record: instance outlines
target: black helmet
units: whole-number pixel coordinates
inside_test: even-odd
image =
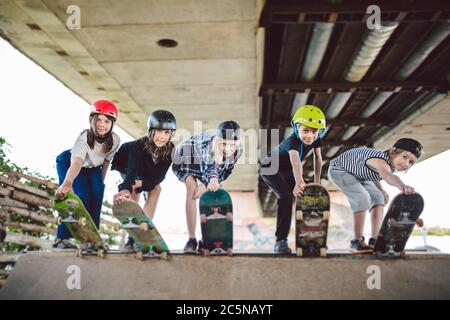
[[[148,130],[153,129],[157,129],[176,130],[176,120],[173,114],[168,111],[164,110],[157,110],[152,113],[149,117],[147,123]]]
[[[423,150],[423,147],[417,140],[409,138],[401,138],[392,146],[395,148],[400,149],[411,152],[411,153],[415,155],[417,159],[419,158]]]
[[[224,139],[229,140],[239,140],[240,138],[240,128],[239,124],[234,121],[230,120],[223,122],[218,126],[219,136]]]

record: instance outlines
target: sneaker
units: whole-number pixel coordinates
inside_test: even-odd
[[[59,250],[76,249],[78,249],[78,247],[70,242],[70,241],[66,239],[63,239],[56,242],[52,245],[53,248]]]
[[[197,240],[194,238],[190,238],[187,242],[184,248],[184,253],[196,253],[197,247]]]
[[[369,239],[368,246],[373,249],[375,246],[376,238],[372,238],[372,237]]]
[[[280,241],[276,241],[274,248],[274,252],[280,254],[290,254],[291,252],[291,250],[288,245],[287,240],[278,240]]]
[[[361,239],[355,239],[351,240],[351,244],[350,246],[353,253],[370,253],[374,250],[364,242],[365,238],[363,237],[359,238]]]

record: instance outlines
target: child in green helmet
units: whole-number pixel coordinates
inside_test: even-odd
[[[275,253],[288,254],[292,252],[288,246],[287,239],[291,223],[292,211],[292,207],[294,199],[302,194],[305,183],[303,176],[303,169],[302,162],[308,153],[313,149],[314,163],[314,183],[320,183],[322,164],[321,148],[322,144],[320,136],[320,132],[326,128],[326,121],[324,113],[317,107],[312,105],[305,105],[298,108],[293,117],[291,124],[294,130],[293,134],[287,138],[264,159],[261,162],[260,173],[261,177],[277,196],[277,217]]]

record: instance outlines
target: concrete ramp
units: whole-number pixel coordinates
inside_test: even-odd
[[[325,259],[300,259],[293,257],[276,257],[272,255],[238,255],[232,258],[226,257],[215,257],[205,258],[198,256],[174,255],[170,261],[163,261],[158,259],[136,260],[131,255],[111,254],[105,258],[91,257],[78,258],[69,253],[28,253],[20,258],[5,285],[0,291],[0,299],[450,299],[450,259],[448,255],[433,256],[429,255],[411,256],[407,259],[395,260],[380,260],[369,257],[351,258],[347,256],[332,255]]]

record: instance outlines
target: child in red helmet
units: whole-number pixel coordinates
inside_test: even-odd
[[[60,185],[56,192],[56,197],[61,199],[66,197],[68,192],[75,193],[81,200],[98,228],[100,223],[100,214],[103,201],[104,187],[104,179],[110,163],[120,144],[120,139],[118,135],[113,132],[113,127],[118,115],[118,109],[111,101],[105,100],[98,100],[91,107],[91,112],[89,118],[90,128],[82,132],[76,140],[71,150],[67,150],[58,155],[56,162],[56,166]],[[57,249],[69,249],[75,247],[69,240],[72,236],[64,223],[63,223],[58,226],[57,238],[53,247]]]

